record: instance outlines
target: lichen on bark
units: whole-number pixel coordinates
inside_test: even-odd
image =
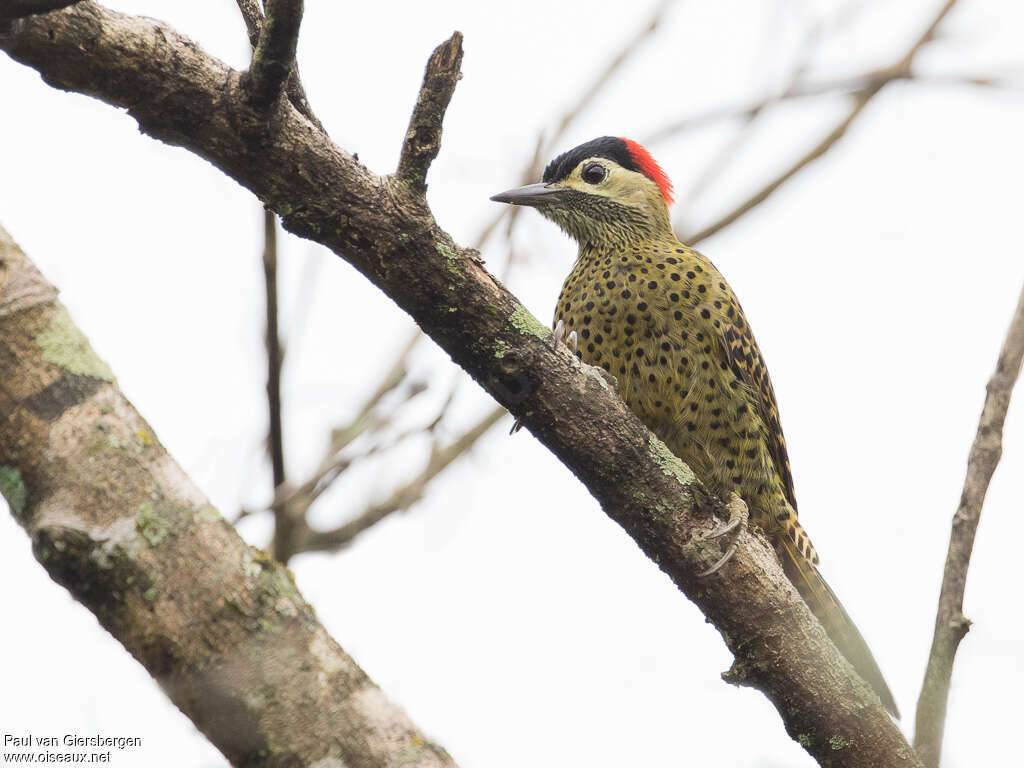
[[[75,325],[64,305],[58,302],[54,306],[48,327],[35,337],[34,341],[42,351],[44,359],[61,367],[70,372],[112,382],[115,378],[110,368],[95,352],[88,340]]]

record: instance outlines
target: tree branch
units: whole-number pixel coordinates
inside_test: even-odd
[[[254,50],[249,70],[243,80],[244,86],[248,92],[250,105],[258,109],[265,109],[280,96],[285,85],[294,68],[299,30],[303,13],[303,0],[266,0],[266,12]]]
[[[421,88],[404,140],[396,176],[422,195],[426,189],[426,175],[430,165],[436,157],[440,149],[442,120],[458,81],[461,77],[462,47],[463,34],[456,31],[450,38],[435,49],[428,60]]]
[[[297,62],[293,62],[292,70],[286,85],[286,92],[294,107],[321,131],[326,132],[323,126],[312,110],[305,93],[300,76]],[[254,52],[259,42],[260,34],[263,24],[263,13],[257,0],[236,0],[247,29],[247,34]]]
[[[722,541],[704,539],[718,524],[710,513],[717,506],[688,470],[637,418],[594,370],[583,366],[567,349],[550,345],[550,332],[482,267],[475,252],[459,248],[435,222],[417,190],[404,181],[377,177],[317,131],[286,101],[275,102],[261,132],[244,130],[251,122],[240,87],[240,76],[165,24],[87,4],[48,17],[45,25],[26,19],[0,46],[13,58],[35,68],[55,87],[84,92],[129,110],[147,134],[197,152],[259,196],[293,233],[318,241],[345,258],[415,318],[416,322],[502,405],[507,408],[582,481],[612,519],[619,523],[713,623],[736,659],[729,680],[761,689],[775,705],[788,731],[824,766],[920,765],[916,756],[869,689],[839,654],[781,570],[772,548],[754,530],[740,534],[730,566],[709,579],[697,575],[720,557]]]
[[[36,557],[54,580],[66,587],[155,678],[170,698],[235,766],[341,765],[389,768],[397,764],[435,768],[452,768],[451,758],[419,732],[326,632],[284,568],[261,551],[247,546],[173,461],[144,420],[120,392],[109,369],[97,356],[56,298],[56,291],[0,228],[0,259],[5,275],[0,310],[0,488],[17,520],[30,535]]]
[[[921,35],[915,40],[907,51],[888,70],[881,70],[865,83],[864,87],[853,94],[854,100],[849,111],[824,138],[755,193],[713,222],[692,235],[680,234],[680,239],[690,244],[695,244],[715,234],[764,202],[776,191],[805,168],[821,157],[842,138],[870,101],[890,82],[910,76],[911,65],[919,50],[932,39],[939,25],[956,4],[957,0],[945,0],[941,8]]]
[[[276,496],[285,488],[286,480],[282,417],[281,380],[283,361],[283,352],[279,334],[279,320],[277,274],[277,217],[271,210],[264,210],[264,246],[262,263],[264,271],[266,328],[265,345],[267,356],[267,382],[266,387],[269,419],[268,444],[271,461],[273,487]],[[275,523],[273,542],[273,554],[278,561],[286,564],[294,550],[294,518],[288,505],[279,505],[274,509]]]
[[[1023,290],[994,372],[987,385],[985,401],[976,436],[969,455],[966,476],[959,505],[954,517],[942,582],[933,639],[916,713],[914,745],[926,767],[935,768],[939,766],[947,705],[954,659],[960,643],[969,630],[970,622],[962,613],[967,575],[976,532],[989,483],[1001,457],[1003,427],[1013,389],[1019,375],[1024,357],[1024,292]]]

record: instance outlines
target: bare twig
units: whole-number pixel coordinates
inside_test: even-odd
[[[901,72],[888,68],[871,70],[855,76],[799,84],[777,94],[746,102],[718,107],[680,119],[661,128],[643,139],[643,143],[653,145],[667,140],[683,132],[700,128],[717,122],[749,119],[769,107],[788,101],[830,95],[855,94],[877,85],[883,86],[896,81],[905,80],[924,85],[961,85],[1018,90],[1022,87],[1021,82],[1010,78],[966,73],[922,73],[911,70]]]
[[[283,358],[278,328],[279,320],[277,278],[277,232],[276,215],[268,210],[264,210],[264,240],[263,263],[266,300],[266,325],[265,344],[267,356],[267,393],[269,420],[268,446],[271,459],[273,484],[275,495],[280,493],[286,482],[282,420],[281,381]],[[291,555],[294,524],[287,505],[275,508],[275,528],[273,540],[273,553],[280,562],[286,563]]]
[[[291,102],[299,112],[307,118],[320,131],[326,133],[323,126],[312,110],[305,93],[299,74],[298,65],[295,61],[286,86],[286,92]],[[254,51],[257,47],[263,23],[263,13],[257,0],[235,0],[246,24],[248,38]]]
[[[248,92],[250,104],[258,108],[266,108],[278,98],[294,68],[295,56],[303,10],[303,0],[266,0],[266,15],[262,23],[258,39],[255,45],[249,70],[243,82]],[[246,2],[243,15],[250,4]]]
[[[275,485],[275,497],[269,508],[275,513],[275,522],[283,513],[287,517],[285,524],[291,528],[293,536],[305,526],[305,516],[313,502],[345,471],[360,457],[345,457],[338,455],[354,441],[365,433],[372,432],[387,424],[391,419],[376,415],[377,406],[383,398],[402,384],[407,374],[408,357],[415,345],[423,336],[418,329],[404,347],[402,352],[376,389],[368,398],[349,422],[332,430],[329,444],[317,468],[310,477],[296,487]],[[244,508],[231,521],[236,523],[262,509]],[[277,552],[277,526],[275,525],[275,554],[281,562],[287,562],[294,549],[282,560],[283,552]],[[379,451],[382,446],[370,446],[363,456]],[[412,386],[406,396],[407,401],[420,390]]]
[[[969,630],[970,622],[962,613],[966,580],[976,532],[989,483],[1001,457],[1003,427],[1013,389],[1019,375],[1024,357],[1024,291],[1022,293],[993,373],[987,385],[985,401],[975,439],[969,455],[966,476],[960,501],[952,522],[952,528],[941,588],[932,644],[916,713],[914,745],[926,767],[935,768],[939,765],[947,705],[954,659],[960,643]]]
[[[739,154],[743,146],[753,140],[755,124],[766,108],[776,102],[768,100],[740,114],[740,122],[730,140],[714,154],[710,161],[706,163],[703,172],[697,175],[683,194],[677,194],[676,221],[681,220],[686,214],[689,207],[715,179],[724,174],[730,164]],[[801,55],[793,67],[788,79],[788,84],[777,100],[782,101],[799,86],[816,51],[826,25],[822,22],[811,24],[805,33],[799,49]],[[778,41],[772,39],[766,47],[766,57],[772,57]],[[849,4],[840,9],[839,19],[847,16]],[[784,5],[776,5],[776,16],[785,14]]]
[[[817,82],[794,84],[781,92],[755,100],[717,107],[667,124],[645,138],[643,142],[651,145],[663,142],[683,132],[701,128],[716,122],[739,119],[749,119],[767,108],[787,101],[832,94],[853,93],[864,90],[874,84],[885,84],[895,79],[914,77],[911,73],[901,73],[883,69],[866,72],[862,74]]]
[[[417,328],[409,337],[398,356],[377,387],[366,400],[348,424],[332,429],[328,456],[335,456],[366,430],[373,418],[373,413],[383,398],[402,384],[408,373],[409,358],[419,341],[425,337],[422,331]]]
[[[308,531],[306,538],[299,543],[300,551],[335,551],[349,545],[355,537],[393,513],[406,510],[422,498],[430,482],[453,462],[468,451],[477,441],[508,413],[503,407],[492,409],[471,428],[446,447],[438,449],[435,444],[426,466],[421,473],[408,483],[397,489],[384,501],[370,506],[355,518],[336,528],[325,531]]]
[[[824,155],[843,137],[850,126],[860,115],[866,106],[888,82],[909,76],[911,65],[919,50],[932,39],[939,25],[956,4],[957,0],[946,0],[928,26],[898,61],[888,68],[889,74],[881,75],[871,80],[861,89],[854,93],[854,101],[849,111],[826,136],[802,156],[751,196],[707,226],[692,235],[680,234],[680,239],[691,244],[696,244],[725,228],[764,202],[773,193],[805,168]]]
[[[548,140],[545,149],[550,151],[552,144],[560,139],[575,120],[589,105],[593,103],[611,80],[640,48],[644,42],[658,30],[674,0],[663,0],[656,7],[654,12],[646,23],[607,63],[597,76],[583,92],[577,102],[565,111]],[[544,161],[547,152],[535,158],[535,165],[532,169],[531,180],[535,180],[540,171],[540,163]]]
[[[264,209],[264,246],[262,262],[264,271],[266,302],[266,322],[265,345],[267,356],[267,392],[269,407],[269,450],[271,457],[274,488],[280,487],[285,481],[285,472],[282,429],[281,396],[282,349],[279,337],[279,326],[277,275],[277,243],[276,214]]]
[[[82,0],[5,0],[0,8],[0,22],[58,10],[74,5]]]
[[[426,191],[426,172],[440,150],[443,116],[454,92],[456,83],[461,77],[460,67],[463,55],[462,34],[456,30],[450,38],[436,48],[428,60],[421,89],[409,123],[402,149],[396,176],[421,193]]]

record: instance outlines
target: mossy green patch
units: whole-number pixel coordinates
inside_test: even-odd
[[[507,343],[499,339],[494,342],[494,357],[501,360],[511,348]]]
[[[6,500],[12,511],[16,516],[20,516],[24,511],[27,503],[27,492],[20,472],[17,468],[4,464],[0,469],[0,493]]]
[[[165,517],[160,514],[152,502],[147,501],[140,505],[136,518],[136,528],[151,546],[157,546],[168,534],[171,530],[171,524]]]
[[[435,245],[435,251],[445,259],[444,269],[448,274],[459,282],[464,281],[464,275],[461,267],[459,263],[460,260],[458,255],[452,247],[445,243],[438,241]],[[454,286],[449,285],[449,290],[454,290]]]
[[[806,749],[810,749],[813,745],[814,741],[812,734],[802,733],[797,736],[797,740],[800,745]]]
[[[840,735],[835,735],[829,738],[829,744],[834,751],[840,751],[850,746],[852,743]]]
[[[44,359],[59,366],[72,373],[88,376],[107,381],[114,381],[114,376],[109,366],[96,355],[89,342],[73,322],[65,307],[58,303],[55,307],[47,328],[34,338],[35,343],[42,350]]]
[[[158,590],[154,587],[150,587],[144,592],[142,596],[145,601],[149,602],[153,602],[157,599],[158,595]]]
[[[552,334],[551,330],[542,325],[525,307],[519,304],[509,317],[509,322],[520,334],[525,335],[533,336],[541,340],[545,340]]]
[[[662,471],[665,475],[673,477],[683,486],[687,486],[696,482],[696,477],[690,468],[671,452],[667,446],[659,439],[652,434],[649,441],[649,447],[655,455]]]

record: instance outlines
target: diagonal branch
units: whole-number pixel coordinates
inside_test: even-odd
[[[422,195],[426,189],[426,175],[430,165],[436,157],[440,149],[442,120],[461,74],[462,50],[462,34],[456,31],[450,38],[435,49],[428,60],[421,88],[404,140],[396,176]]]
[[[800,742],[823,765],[847,768],[887,765],[919,766],[918,758],[868,688],[837,651],[783,573],[769,544],[755,531],[742,532],[729,567],[707,579],[698,575],[721,556],[721,541],[705,539],[718,524],[712,514],[717,505],[690,472],[638,419],[593,369],[586,368],[565,348],[550,345],[551,333],[484,269],[475,252],[458,247],[434,220],[419,193],[402,180],[377,177],[308,123],[287,101],[278,100],[262,134],[247,130],[241,77],[166,24],[105,9],[90,3],[46,17],[46,24],[28,19],[0,45],[11,57],[38,70],[55,87],[87,93],[129,110],[146,133],[200,154],[280,213],[285,229],[322,243],[347,260],[412,316],[425,331],[492,396],[512,413],[582,481],[608,514],[706,615],[736,659],[729,680],[759,689],[774,703],[790,735],[816,735]],[[850,747],[836,751],[829,737],[837,737]],[[302,173],[281,173],[280,169],[298,167]]]
[[[98,358],[56,297],[56,291],[0,228],[0,258],[6,274],[0,306],[0,484],[14,515],[30,536],[35,555],[52,578],[95,614],[101,623],[153,676],[170,698],[235,766],[334,766],[452,768],[453,760],[414,726],[328,634],[286,570],[266,554],[245,544],[167,453],[150,427],[119,391],[110,369]]]
[[[825,137],[798,159],[745,200],[697,232],[689,235],[680,233],[680,239],[690,244],[695,244],[715,234],[736,221],[764,202],[776,191],[805,168],[824,155],[844,136],[849,128],[875,96],[891,81],[908,77],[914,59],[923,46],[932,40],[938,27],[955,5],[958,0],[946,0],[927,27],[902,56],[885,72],[878,73],[865,84],[863,88],[855,92],[853,104],[848,112]]]
[[[1024,290],[1022,292],[994,371],[987,385],[985,401],[976,436],[969,455],[966,476],[960,501],[954,517],[942,582],[933,639],[916,713],[914,745],[926,767],[935,768],[939,766],[947,705],[954,659],[960,643],[970,628],[970,622],[963,614],[963,602],[970,559],[984,501],[990,481],[1001,457],[1003,427],[1013,389],[1019,375],[1024,357]]]
[[[253,53],[250,67],[243,82],[248,94],[248,102],[257,109],[265,109],[279,97],[294,68],[299,31],[303,12],[303,0],[266,0],[266,12]]]

